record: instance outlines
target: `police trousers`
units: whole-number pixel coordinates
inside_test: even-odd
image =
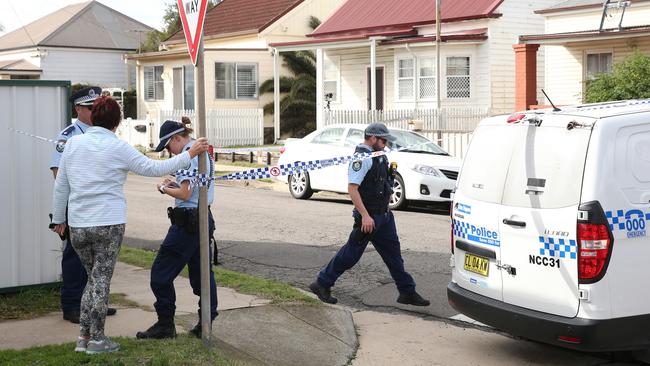
[[[201,296],[200,257],[200,236],[198,230],[188,230],[184,227],[172,224],[158,252],[153,264],[151,272],[150,285],[156,299],[154,306],[158,315],[165,317],[173,317],[175,313],[176,294],[173,282],[187,264],[188,268],[189,281],[195,295]],[[217,317],[217,300],[216,285],[212,268],[210,268],[210,308],[212,320]],[[211,237],[215,229],[213,217],[209,213],[209,236]]]
[[[358,229],[353,229],[346,244],[338,251],[328,264],[318,275],[318,282],[323,286],[328,288],[333,286],[337,279],[347,270],[351,268],[359,261],[370,241],[386,265],[400,293],[411,293],[415,291],[415,283],[411,275],[405,271],[403,257],[402,259],[400,244],[396,229],[393,213],[390,211],[372,215],[375,225],[374,233],[360,237]],[[355,210],[355,215],[358,215]]]

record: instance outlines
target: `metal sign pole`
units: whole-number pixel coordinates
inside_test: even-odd
[[[204,346],[209,347],[212,327],[210,300],[210,264],[208,214],[208,186],[200,186],[199,197],[199,221],[200,251],[201,295],[201,315],[202,339]],[[206,121],[205,98],[204,57],[204,47],[202,34],[201,33],[195,70],[196,100],[196,115],[198,122],[198,133],[199,137],[207,137]],[[207,154],[199,154],[199,174],[205,174],[208,172],[207,165],[208,165]]]

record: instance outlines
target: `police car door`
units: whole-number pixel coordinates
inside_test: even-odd
[[[501,252],[500,266],[503,279],[503,302],[552,314],[568,317],[576,317],[579,305],[578,290],[577,247],[577,218],[587,149],[591,133],[591,128],[566,128],[570,122],[576,121],[576,117],[561,115],[545,115],[533,123],[523,121],[515,126],[520,132],[516,140],[505,184],[501,211],[499,216]]]
[[[453,228],[454,264],[453,279],[459,286],[479,294],[498,300],[502,300],[502,272],[496,267],[501,258],[499,225],[500,209],[504,185],[516,135],[517,129],[487,119],[475,130],[463,164],[453,202],[453,211],[452,222]]]

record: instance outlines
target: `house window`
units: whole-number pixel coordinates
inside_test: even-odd
[[[332,96],[330,100],[333,102],[338,102],[339,100],[340,67],[339,69],[340,57],[331,57],[327,56],[324,58],[323,69],[323,86],[324,92],[326,96],[331,93]]]
[[[195,69],[193,65],[183,66],[183,91],[184,109],[189,110],[194,110],[194,80],[195,82],[194,73],[194,69]]]
[[[255,63],[228,63],[216,62],[215,68],[216,99],[258,99],[258,65]]]
[[[587,56],[587,63],[586,76],[587,80],[592,80],[596,78],[599,74],[606,73],[610,73],[612,69],[612,53],[588,53]]]
[[[411,59],[402,59],[398,60],[398,99],[402,100],[407,99],[413,99],[414,95],[415,78],[414,67],[414,59],[410,58]]]
[[[470,98],[470,57],[447,57],[447,98]]]
[[[427,99],[434,98],[436,94],[436,88],[435,59],[433,58],[419,58],[419,98],[423,99]]]
[[[145,100],[151,101],[156,100],[164,100],[164,82],[162,78],[163,70],[164,70],[163,66],[144,66],[144,84]]]

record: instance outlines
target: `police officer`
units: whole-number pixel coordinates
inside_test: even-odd
[[[417,306],[427,306],[431,303],[416,292],[414,279],[405,271],[393,214],[388,208],[395,173],[394,168],[389,168],[386,156],[382,155],[374,158],[350,162],[348,173],[348,191],[354,206],[353,214],[355,224],[347,242],[336,254],[329,263],[318,275],[317,280],[308,287],[322,301],[333,304],[338,300],[331,295],[331,288],[339,277],[358,262],[365,250],[368,243],[372,242],[375,248],[387,266],[399,292],[397,302]],[[383,123],[372,123],[365,130],[364,142],[356,147],[355,153],[370,153],[374,151],[383,151],[388,141],[396,141]]]
[[[167,179],[157,186],[159,192],[175,198],[175,208],[167,208],[171,225],[154,261],[151,272],[150,285],[156,299],[154,306],[159,320],[147,330],[135,334],[138,339],[159,339],[176,337],[174,318],[176,297],[173,282],[184,267],[188,266],[190,284],[195,295],[201,296],[199,216],[198,211],[199,187],[190,188],[190,178],[177,176],[175,182]],[[195,141],[190,136],[193,131],[189,126],[190,120],[183,116],[183,123],[172,121],[165,121],[160,130],[160,142],[155,151],[159,152],[166,148],[172,154],[178,154],[190,148]],[[212,269],[210,267],[210,301],[211,321],[217,317],[217,307],[216,286]],[[200,339],[202,331],[201,319],[190,332]],[[214,195],[214,184],[210,183],[208,190],[208,204],[212,203]],[[211,212],[209,212],[209,236],[212,237],[215,227]],[[190,170],[199,169],[198,156],[191,160]],[[212,161],[207,157],[210,175],[214,172]],[[200,308],[198,312],[200,318],[201,314]]]
[[[62,271],[62,284],[60,293],[61,301],[61,308],[63,312],[63,319],[67,320],[78,325],[80,314],[80,304],[82,295],[87,282],[87,274],[77,254],[71,245],[69,236],[66,232],[62,238],[65,242],[61,261]],[[73,104],[78,117],[76,121],[59,133],[56,139],[58,143],[52,155],[50,167],[55,179],[57,175],[60,161],[66,141],[73,136],[85,133],[88,128],[92,125],[90,118],[93,104],[96,99],[101,96],[102,89],[98,87],[87,87],[76,92],[70,96],[69,101]],[[107,315],[115,315],[116,309],[112,308],[108,308]]]

